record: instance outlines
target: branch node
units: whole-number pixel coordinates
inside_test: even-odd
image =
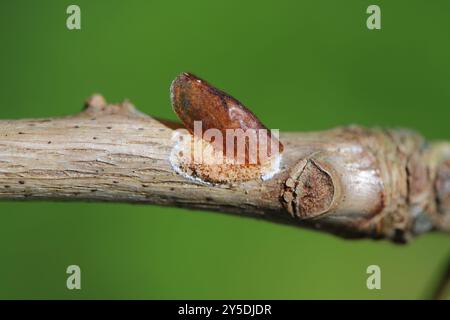
[[[281,197],[282,203],[286,210],[294,217],[305,219],[317,217],[329,211],[332,206],[335,195],[335,189],[332,177],[317,160],[311,158],[307,159],[303,159],[296,164],[285,182]]]
[[[99,116],[116,115],[133,118],[138,117],[149,117],[141,112],[137,110],[135,106],[127,99],[118,104],[108,104],[104,97],[98,94],[95,94],[86,100],[84,108],[80,115],[83,116],[95,117]]]

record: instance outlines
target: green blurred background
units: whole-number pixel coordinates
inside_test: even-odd
[[[450,41],[450,0],[346,1],[237,1],[23,1],[0,1],[0,118],[45,117],[72,114],[79,112],[85,97],[100,91],[110,102],[128,98],[145,113],[164,118],[176,119],[169,102],[168,88],[172,79],[181,71],[191,71],[229,92],[249,106],[268,127],[283,130],[319,130],[345,124],[356,123],[369,126],[412,127],[431,139],[450,139]],[[422,236],[408,246],[397,246],[384,241],[346,241],[326,234],[221,214],[142,205],[39,202],[0,202],[0,298],[180,298],[272,299],[429,298],[450,255],[450,237],[439,233]],[[366,8],[371,4],[379,4],[382,14],[382,30],[369,31],[366,26]],[[82,271],[82,290],[66,290],[66,266],[78,264]],[[382,290],[366,289],[366,267],[371,264],[380,265],[382,272]],[[66,7],[77,3],[81,8],[81,30],[66,29]]]

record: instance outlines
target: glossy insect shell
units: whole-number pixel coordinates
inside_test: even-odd
[[[188,130],[194,134],[194,121],[202,121],[202,133],[207,130],[214,128],[220,130],[225,138],[226,129],[241,129],[245,130],[250,129],[266,129],[268,133],[268,141],[270,141],[270,132],[258,119],[258,118],[239,101],[221,90],[216,88],[207,82],[190,73],[182,73],[172,82],[171,89],[171,100],[173,108],[175,112]],[[282,150],[282,145],[278,141],[280,153]]]

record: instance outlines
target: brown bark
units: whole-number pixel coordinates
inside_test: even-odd
[[[445,142],[428,144],[416,133],[406,130],[369,129],[356,126],[338,128],[322,132],[302,133],[293,132],[281,134],[280,139],[284,146],[279,170],[272,178],[264,180],[240,167],[222,171],[219,180],[214,169],[198,165],[179,166],[177,171],[173,159],[174,142],[172,138],[175,125],[142,114],[127,102],[117,105],[107,105],[99,95],[89,99],[88,107],[78,115],[63,118],[8,120],[0,121],[0,199],[32,200],[38,199],[133,202],[175,206],[231,213],[322,230],[348,237],[388,238],[395,241],[403,242],[418,234],[433,230],[450,231],[450,144]]]

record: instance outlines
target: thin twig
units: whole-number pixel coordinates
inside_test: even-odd
[[[106,103],[103,97],[96,95],[89,99],[85,110],[78,115],[61,118],[10,120],[0,121],[0,199],[32,200],[38,199],[129,202],[157,204],[231,213],[321,230],[347,237],[387,238],[397,242],[405,242],[416,235],[433,230],[450,231],[450,143],[426,143],[421,136],[408,130],[369,129],[357,126],[343,127],[321,132],[306,133],[292,132],[279,135],[284,149],[274,166],[271,162],[272,175],[264,177],[265,166],[217,166],[183,162],[184,145],[174,138],[176,125],[150,117],[138,111],[128,102],[114,105]]]

